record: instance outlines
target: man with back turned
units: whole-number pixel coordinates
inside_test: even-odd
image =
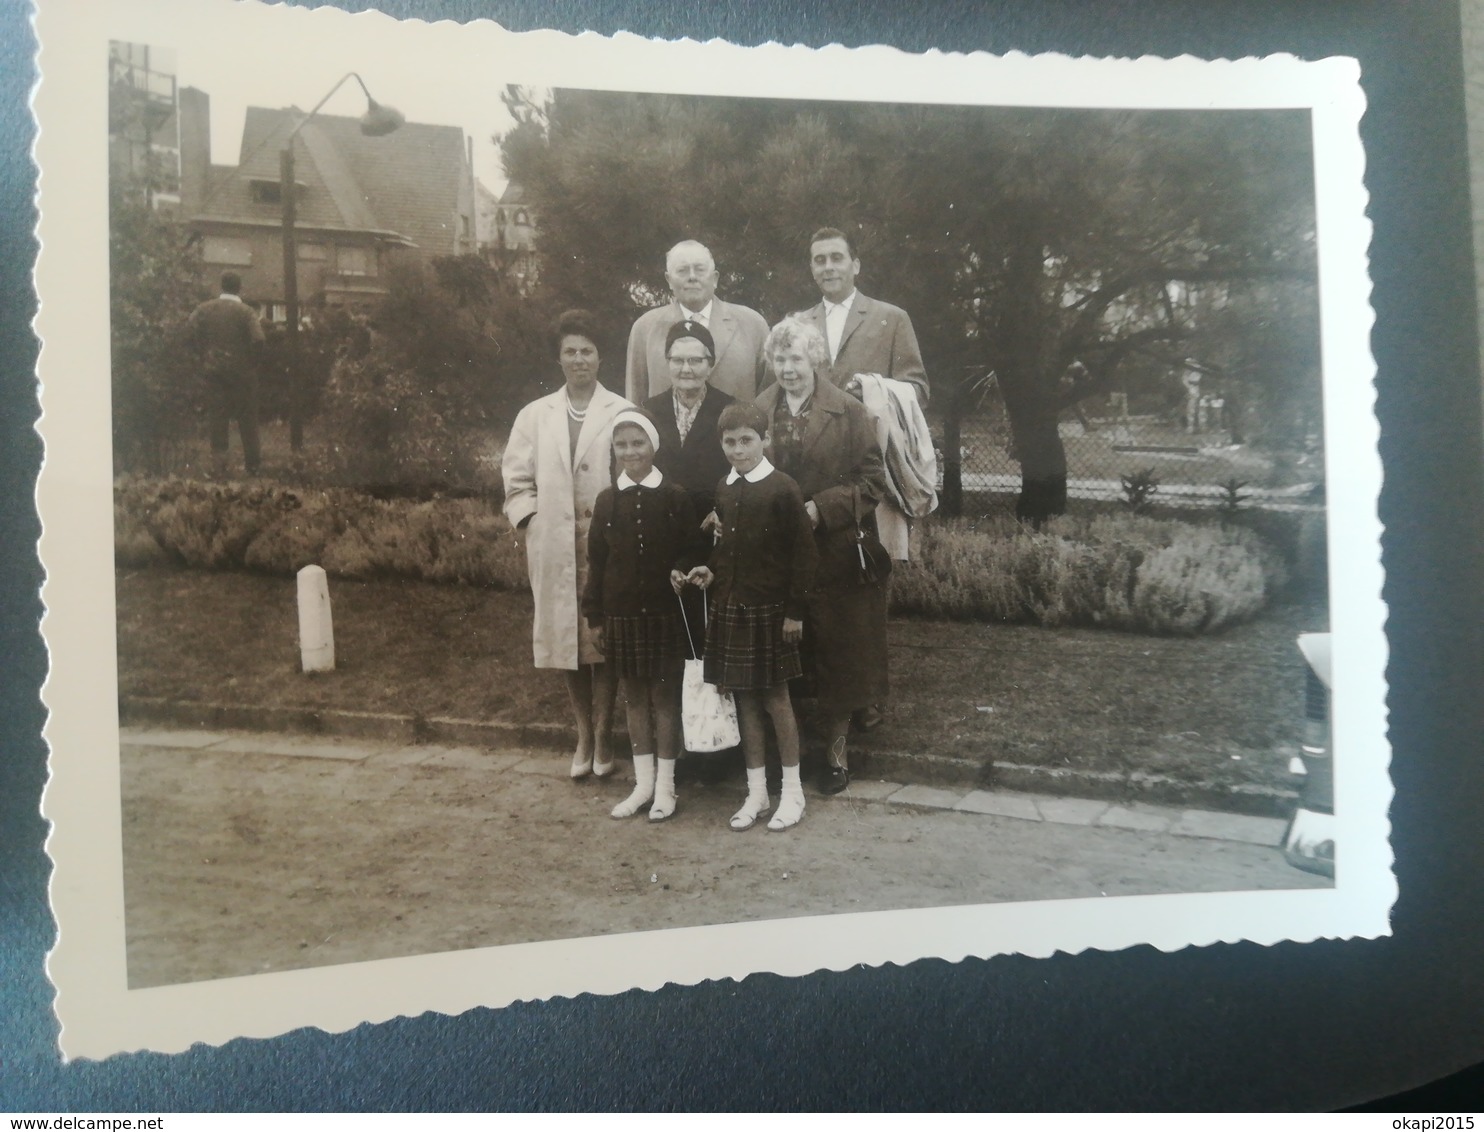
[[[191,314],[187,327],[189,338],[201,361],[207,388],[208,425],[213,461],[219,474],[226,472],[230,421],[236,419],[247,475],[256,475],[260,460],[258,425],[258,364],[265,333],[256,314],[240,299],[241,277],[231,271],[222,274],[220,296],[200,304]]]

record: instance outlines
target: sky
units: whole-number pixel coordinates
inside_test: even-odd
[[[333,36],[280,36],[267,45],[249,36],[242,39],[218,34],[216,29],[187,23],[155,32],[148,45],[174,49],[178,85],[200,88],[210,96],[212,161],[218,164],[237,164],[247,106],[312,108],[349,70],[358,72],[377,101],[396,107],[412,122],[459,126],[473,139],[475,174],[496,195],[506,185],[493,137],[511,124],[499,97],[507,81],[496,66],[449,66],[430,73],[428,58],[414,60],[346,45]],[[321,112],[359,118],[367,106],[359,86],[350,78],[325,105]]]

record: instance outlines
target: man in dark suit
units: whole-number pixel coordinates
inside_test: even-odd
[[[680,321],[670,328],[665,337],[665,355],[671,387],[645,401],[644,406],[656,422],[661,442],[654,461],[662,473],[688,489],[698,517],[708,516],[713,509],[717,484],[731,469],[716,433],[720,412],[735,399],[708,385],[715,360],[715,340],[707,328],[694,321]]]
[[[919,402],[926,407],[930,390],[915,332],[907,312],[888,303],[865,296],[856,289],[855,280],[862,266],[848,235],[836,228],[821,228],[811,237],[809,266],[822,295],[822,302],[796,316],[817,326],[824,335],[832,357],[828,373],[831,382],[841,389],[855,373],[876,373],[884,377],[911,383],[916,388]]]
[[[751,401],[766,382],[761,346],[768,332],[768,325],[755,310],[714,297],[719,275],[709,249],[692,239],[677,243],[666,255],[666,278],[674,296],[671,301],[640,316],[631,329],[626,360],[625,393],[637,405],[669,389],[671,375],[664,354],[668,331],[683,320],[697,323],[710,331],[714,345],[710,386],[739,399]]]
[[[255,475],[260,461],[258,426],[258,362],[265,336],[259,318],[240,298],[241,278],[232,271],[221,276],[221,295],[202,303],[192,312],[187,325],[188,335],[201,360],[206,380],[209,436],[213,458],[219,472],[225,471],[229,440],[229,421],[236,419],[247,475]]]

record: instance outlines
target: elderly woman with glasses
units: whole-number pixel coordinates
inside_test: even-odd
[[[717,423],[723,409],[735,399],[709,384],[715,362],[715,341],[710,331],[699,322],[684,320],[675,324],[666,334],[665,355],[672,386],[645,401],[644,407],[657,424],[660,442],[654,465],[688,491],[697,515],[704,518],[713,510],[717,483],[729,473],[730,466],[718,440]]]
[[[818,375],[829,364],[828,346],[815,325],[790,317],[773,326],[763,349],[777,380],[756,399],[771,421],[771,463],[796,481],[805,500],[819,556],[819,566],[807,606],[804,637],[806,671],[812,669],[829,749],[822,791],[835,794],[848,786],[846,744],[852,712],[887,701],[887,562],[880,557],[873,510],[886,491],[883,459],[874,423],[861,403]]]

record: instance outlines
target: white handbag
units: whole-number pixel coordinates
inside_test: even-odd
[[[696,648],[682,601],[681,610],[693,656],[685,661],[681,706],[683,743],[686,750],[693,752],[714,752],[736,747],[741,741],[734,698],[730,692],[725,693],[704,680],[704,662]],[[707,604],[703,599],[703,616]]]

